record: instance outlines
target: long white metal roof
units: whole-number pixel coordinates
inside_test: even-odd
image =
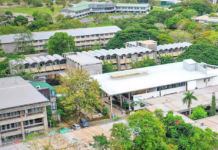
[[[81,65],[82,66],[87,65],[90,64],[88,65],[93,64],[97,64],[102,63],[102,61],[97,59],[93,57],[91,57],[87,55],[79,54],[81,55],[71,55],[67,56],[67,58]]]
[[[99,34],[110,33],[115,33],[121,30],[119,27],[115,26],[106,26],[108,27],[103,27],[85,28],[72,29],[64,30],[49,31],[37,32],[32,32],[33,34],[33,39],[35,40],[39,40],[48,39],[56,33],[61,32],[65,32],[74,37],[78,36],[91,35]],[[6,43],[10,43],[14,42],[14,36],[17,34],[9,34],[11,35],[6,35],[0,36],[0,39],[2,44]]]
[[[30,64],[43,62],[45,63],[49,61],[54,62],[55,60],[59,60],[60,61],[64,59],[66,59],[61,56],[57,54],[52,55],[54,56],[49,55],[45,56],[33,57],[27,57],[20,63],[26,64]],[[15,60],[11,60],[10,63],[13,64],[15,63]]]
[[[178,48],[183,48],[191,46],[192,44],[187,42],[183,42],[181,43],[176,43],[170,44],[158,45],[157,48],[158,51],[162,50],[166,50]]]
[[[106,50],[104,49],[91,51],[83,52],[79,52],[76,54],[86,54],[92,56],[100,57],[101,56],[113,55],[115,54],[120,56],[130,54],[145,52],[151,52],[152,50],[147,48],[139,47],[136,47],[132,48],[125,48],[110,50]]]
[[[152,88],[162,86],[178,83],[194,80],[217,76],[213,74],[207,75],[199,71],[187,71],[187,70],[183,68],[183,62],[176,62],[178,63],[173,63],[164,65],[160,65],[149,67],[142,68],[123,71],[122,71],[111,73],[102,74],[96,75],[91,76],[98,81],[101,87],[101,89],[109,95],[115,95],[129,92]],[[121,78],[112,78],[111,76],[120,72],[124,73],[124,74],[134,70],[136,72],[144,72],[144,74],[142,75],[130,76],[125,76]]]

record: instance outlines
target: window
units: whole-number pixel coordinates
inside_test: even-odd
[[[86,38],[89,38],[89,35],[86,35]]]
[[[85,36],[81,36],[81,38],[85,38]]]
[[[56,102],[52,102],[51,104],[51,108],[52,110],[56,110]]]
[[[108,36],[108,34],[105,34],[105,36]]]
[[[114,35],[114,33],[110,33],[110,35]]]
[[[99,37],[99,34],[94,35],[97,37]]]
[[[35,119],[35,123],[41,123],[42,122],[42,118],[37,118],[39,119]]]
[[[7,129],[10,129],[10,124],[7,124]]]
[[[131,54],[129,54],[128,53],[127,58],[131,58]]]
[[[111,56],[111,59],[116,59],[116,55],[115,54]]]
[[[100,36],[104,36],[104,34],[100,34]]]
[[[106,59],[110,59],[110,55],[107,55]]]
[[[5,130],[6,128],[6,126],[4,125],[2,125],[2,130]]]
[[[43,42],[43,40],[39,40],[39,42]]]

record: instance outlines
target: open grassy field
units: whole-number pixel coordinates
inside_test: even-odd
[[[35,7],[31,8],[33,7],[28,8],[27,6],[21,6],[14,8],[1,9],[1,11],[11,11],[13,13],[23,13],[31,15],[34,14],[32,13],[38,10],[40,11],[49,13],[52,17],[58,14],[59,13],[59,9],[60,11],[63,7],[60,5],[54,5],[55,9],[54,14],[50,9],[50,7]]]

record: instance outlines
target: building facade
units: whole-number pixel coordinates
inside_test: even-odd
[[[127,42],[126,44],[126,48],[104,50],[104,49],[92,51],[77,52],[77,54],[81,54],[88,55],[97,59],[111,63],[120,71],[120,70],[124,70],[131,69],[131,63],[135,61],[136,60],[140,60],[148,57],[156,60],[158,55],[171,55],[175,57],[176,57],[180,54],[185,51],[185,49],[191,45],[191,43],[186,43],[188,42],[170,44],[160,45],[157,46],[157,41],[148,40],[147,41],[143,41]]]
[[[56,89],[47,83],[45,82],[30,82],[31,85],[35,88],[43,95],[51,102],[51,110],[52,114],[55,119],[58,119],[58,116],[56,114],[57,107],[56,98]]]
[[[43,133],[48,129],[47,117],[46,106],[50,106],[50,101],[36,90],[33,86],[26,81],[20,77],[16,77],[0,78],[0,96],[1,94],[0,103],[1,101],[0,110],[0,146],[15,143],[24,140],[30,134],[35,132],[39,133]]]
[[[210,14],[206,14],[204,15],[192,18],[194,21],[204,24],[208,24],[209,23],[214,24],[218,24],[218,17],[210,17]],[[218,13],[215,14],[218,15]]]
[[[109,26],[105,27],[85,28],[76,29],[60,30],[53,31],[39,32],[33,32],[33,38],[34,40],[32,44],[35,49],[41,52],[47,51],[47,49],[45,47],[45,43],[48,42],[50,37],[59,32],[64,32],[74,37],[75,44],[77,48],[80,48],[91,47],[95,44],[97,43],[101,44],[106,45],[110,39],[114,37],[116,33],[117,32],[121,30],[119,27],[115,26]],[[16,44],[14,39],[15,39],[17,35],[15,34],[9,34],[11,35],[6,35],[0,36],[1,44],[3,49],[6,53],[10,53],[14,52]]]
[[[65,8],[65,9],[58,11],[65,16],[68,16],[76,18],[80,18],[85,17],[94,13],[102,13],[100,14],[107,13],[121,13],[119,12],[128,13],[145,13],[149,11],[150,9],[150,5],[148,4],[141,4],[125,3],[121,3],[103,2],[95,2],[83,1],[77,4],[69,4],[69,8]]]

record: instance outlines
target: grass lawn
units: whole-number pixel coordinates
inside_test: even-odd
[[[54,5],[55,9],[54,13],[52,13],[52,10],[51,12],[50,7],[36,7],[30,8],[32,7],[28,8],[27,6],[21,6],[14,8],[1,9],[1,11],[11,11],[13,13],[23,13],[28,14],[32,16],[33,12],[38,10],[40,11],[49,13],[52,17],[59,13],[59,9],[60,11],[63,7],[60,5]]]
[[[109,23],[105,23],[98,25],[94,23],[92,23],[88,24],[88,27],[98,27],[109,26],[113,26],[115,24],[111,22]]]

